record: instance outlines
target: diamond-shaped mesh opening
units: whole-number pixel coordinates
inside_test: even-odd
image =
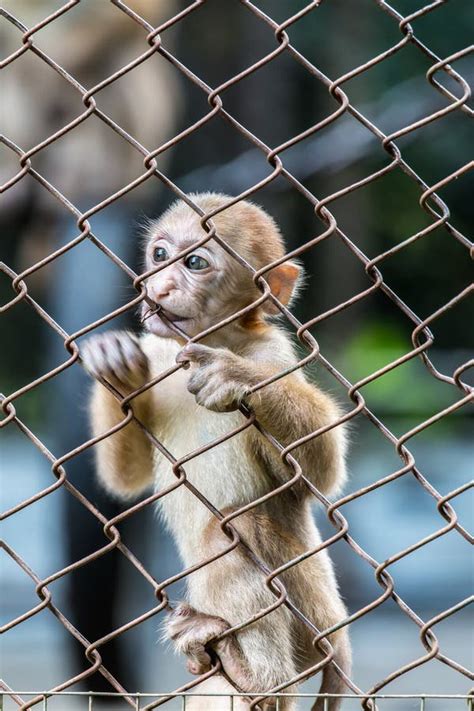
[[[373,695],[406,693],[412,697],[378,700],[378,709],[464,709],[468,690],[470,642],[466,603],[470,514],[468,409],[473,400],[470,356],[469,266],[472,166],[467,156],[468,119],[472,117],[467,2],[461,12],[443,0],[425,4],[400,1],[240,3],[197,2],[181,7],[171,0],[156,7],[145,0],[96,4],[72,0],[57,8],[44,3],[5,3],[0,15],[5,40],[5,134],[2,138],[5,256],[1,269],[4,365],[1,369],[5,471],[5,650],[2,673],[6,708],[96,708],[104,696],[55,696],[81,688],[117,693],[112,708],[196,708],[177,692],[199,690],[200,678],[190,677],[156,636],[166,614],[181,599],[186,584],[216,566],[203,551],[193,570],[184,568],[175,545],[153,514],[156,500],[175,496],[179,485],[209,513],[215,546],[231,545],[217,522],[227,513],[215,509],[214,492],[200,490],[198,482],[177,480],[176,459],[148,429],[156,455],[168,472],[170,488],[145,493],[135,502],[119,503],[105,494],[93,477],[94,442],[85,422],[89,379],[80,366],[84,336],[112,328],[133,327],[146,288],[133,280],[143,270],[138,223],[190,191],[217,190],[248,197],[265,207],[282,225],[288,252],[296,249],[309,277],[302,299],[289,312],[279,305],[302,362],[313,348],[315,355],[305,372],[338,399],[350,428],[350,482],[331,503],[303,475],[322,534],[312,553],[315,560],[329,552],[349,611],[341,624],[352,632],[354,672],[346,676],[331,655],[331,629],[317,630],[290,597],[280,603],[326,655],[320,667],[305,666],[298,679],[283,678],[278,686],[258,689],[268,698],[296,688],[314,693],[316,674],[331,667],[343,680],[344,708],[376,709]],[[203,452],[186,451],[191,473],[196,460],[211,470],[221,453],[244,436],[229,429]],[[266,579],[270,569],[247,540],[242,542],[270,602],[279,595]],[[140,698],[126,693],[150,690],[175,695]],[[133,399],[124,409],[123,426],[135,415]],[[284,561],[291,570],[305,565],[295,556]],[[279,447],[270,430],[262,433],[269,447]],[[282,505],[282,491],[274,491],[273,506]],[[315,699],[301,698],[301,708],[310,708]],[[256,621],[240,619],[244,633]],[[247,708],[262,708],[262,699],[253,699]],[[217,657],[210,676],[221,674]],[[280,711],[292,708],[281,696]],[[287,477],[296,474],[291,459]]]

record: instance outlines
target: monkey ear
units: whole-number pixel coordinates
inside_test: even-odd
[[[270,287],[272,294],[277,297],[282,304],[288,305],[294,295],[298,285],[299,278],[302,272],[302,268],[296,263],[292,261],[288,261],[279,265],[273,269],[264,276]],[[266,313],[273,315],[279,314],[280,310],[268,299],[263,303],[263,308]]]

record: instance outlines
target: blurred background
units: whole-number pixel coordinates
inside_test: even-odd
[[[275,147],[325,118],[337,108],[325,85],[284,53],[222,94],[226,110],[269,146]],[[276,48],[273,31],[239,2],[211,0],[162,33],[163,46],[210,86],[215,88]],[[97,106],[151,151],[209,112],[206,95],[157,53],[98,94]],[[143,173],[143,156],[94,115],[33,157],[32,166],[82,212],[89,209]],[[146,50],[146,31],[111,3],[85,0],[34,35],[34,43],[88,90]],[[127,276],[87,240],[26,278],[29,294],[70,334],[132,300],[135,292]],[[397,23],[372,0],[326,2],[288,30],[292,44],[333,80],[401,40]],[[113,552],[50,585],[54,602],[87,639],[95,640],[157,605],[152,588],[119,553]],[[411,350],[412,322],[379,290],[312,329],[324,356],[353,383]],[[106,544],[100,523],[62,487],[6,520],[3,538],[42,579]],[[217,190],[237,195],[270,173],[264,155],[219,116],[213,119],[158,158],[159,167],[184,191]],[[29,50],[5,67],[1,111],[3,134],[21,150],[29,150],[85,111],[80,92]],[[432,222],[419,204],[420,188],[399,169],[334,202],[330,208],[341,228],[368,257],[379,255]],[[344,507],[353,538],[379,562],[444,526],[434,501],[410,473]],[[425,80],[430,59],[409,45],[343,86],[354,106],[387,134],[447,105],[447,100]],[[359,180],[389,163],[378,139],[346,112],[341,118],[284,153],[284,165],[319,199]],[[383,279],[418,316],[425,319],[470,283],[468,251],[440,227],[382,263]],[[29,174],[2,195],[2,260],[18,274],[79,235],[74,215]],[[82,649],[47,608],[3,635],[0,674],[10,687],[23,690],[48,689],[89,667]],[[453,530],[390,567],[399,596],[425,621],[463,600],[472,590],[473,569],[466,540]],[[58,458],[88,439],[85,408],[90,381],[77,364],[14,401],[18,416]],[[397,437],[461,398],[460,391],[433,378],[420,360],[411,360],[362,389],[368,406]],[[397,668],[425,654],[416,625],[390,600],[351,625],[355,657],[354,680],[364,691]],[[2,316],[0,391],[10,395],[68,358],[61,338],[22,300]],[[154,616],[100,649],[105,665],[128,690],[169,691],[188,679],[184,666],[159,639],[160,616]],[[309,280],[294,313],[304,322],[370,286],[362,264],[336,235],[303,254]],[[417,435],[408,445],[422,473],[443,496],[472,476],[472,414],[464,408]],[[468,115],[458,110],[397,141],[407,163],[431,186],[463,165],[473,144]],[[140,272],[140,225],[144,215],[155,217],[175,196],[154,176],[90,219],[93,232],[128,265]],[[12,423],[1,432],[2,509],[10,508],[54,482],[48,461]],[[363,415],[352,420],[349,493],[388,475],[402,466],[391,443]],[[324,231],[310,203],[281,176],[252,197],[278,220],[291,250]],[[150,506],[119,527],[124,541],[159,582],[181,570],[176,550]],[[415,32],[438,56],[445,57],[469,44],[474,8],[468,0],[444,4],[415,23]],[[432,362],[448,375],[471,356],[473,343],[472,314],[465,299],[433,324]],[[342,541],[331,547],[342,591],[352,614],[382,594],[371,568]],[[469,680],[438,661],[431,661],[388,685],[387,693],[467,693]],[[7,555],[2,558],[2,624],[36,606],[35,584]],[[444,653],[466,667],[472,666],[473,622],[466,607],[434,628]],[[66,463],[67,478],[110,519],[122,509],[95,485],[91,449]],[[473,230],[472,173],[450,183],[440,194],[450,208],[452,224],[466,236]],[[48,0],[4,0],[3,7],[29,28],[59,7]],[[156,27],[186,6],[174,0],[129,0],[127,5]],[[255,4],[279,23],[306,5],[298,0],[259,0]],[[319,364],[309,372],[350,410],[346,390]],[[0,14],[3,57],[21,45],[21,30]],[[19,171],[18,155],[0,143],[2,183]],[[466,492],[452,502],[462,525],[472,527],[472,497]],[[103,328],[138,327],[133,308]],[[391,5],[405,15],[423,6],[420,1],[398,0]],[[12,299],[11,279],[0,272],[1,303]],[[97,673],[82,688],[109,691],[108,683]],[[468,80],[473,77],[472,59],[464,58],[454,68]],[[321,509],[314,512],[326,537],[334,532]],[[179,583],[168,590],[172,600],[183,596]],[[380,708],[417,709],[409,701]],[[49,702],[54,709],[72,708],[63,699]],[[459,96],[460,90],[449,78],[441,81]],[[317,690],[315,679],[305,690]]]

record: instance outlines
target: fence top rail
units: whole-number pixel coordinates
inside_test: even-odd
[[[250,698],[256,697],[269,692],[248,692],[244,693],[227,691],[222,693],[212,692],[199,693],[193,692],[128,692],[124,693],[103,691],[40,691],[0,690],[0,697],[13,695],[30,696],[36,695],[49,696],[73,696],[117,698],[129,697],[134,698],[167,698],[174,696],[178,698],[187,697],[241,697]],[[407,693],[393,694],[359,694],[313,693],[304,693],[272,692],[272,697],[308,698],[312,699],[316,698],[369,699],[379,700],[384,699],[408,699],[469,700],[474,699],[474,689],[472,693],[461,694]]]

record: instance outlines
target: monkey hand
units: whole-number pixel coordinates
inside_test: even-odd
[[[242,689],[247,689],[249,684],[249,675],[246,661],[243,657],[242,651],[234,635],[230,634],[221,639],[216,639],[230,628],[230,624],[220,617],[209,615],[199,612],[186,603],[180,603],[168,617],[166,621],[165,636],[173,641],[178,652],[185,654],[188,658],[187,665],[188,670],[191,674],[200,675],[205,673],[211,669],[213,662],[211,655],[213,651],[218,656],[224,670],[232,682]]]
[[[188,391],[194,395],[198,404],[216,412],[229,412],[237,409],[252,385],[261,379],[252,370],[252,363],[224,348],[212,348],[200,344],[190,343],[181,350],[176,359],[178,363],[191,362],[194,366],[191,370],[187,386]]]
[[[115,387],[121,394],[127,394],[141,387],[149,377],[148,360],[141,348],[137,337],[129,331],[112,331],[104,333],[97,334],[88,339],[80,349],[80,353],[83,364],[88,373],[97,378],[102,377]]]

